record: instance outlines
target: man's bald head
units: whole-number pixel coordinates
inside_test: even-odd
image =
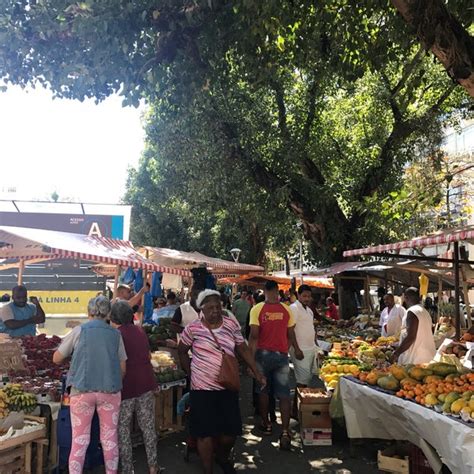
[[[19,286],[15,286],[12,290],[12,298],[15,305],[15,306],[22,307],[26,306],[28,296],[27,295],[27,289],[26,287],[22,285],[17,285]]]

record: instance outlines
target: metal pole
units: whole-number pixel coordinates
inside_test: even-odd
[[[454,242],[453,268],[454,272],[455,280],[455,331],[456,329],[455,338],[457,340],[459,340],[461,336],[461,329],[460,298],[460,278],[459,271],[460,273],[459,258],[459,242]]]
[[[24,259],[20,259],[19,266],[18,278],[17,283],[18,285],[22,285],[23,281],[23,277],[25,266],[25,261]]]
[[[121,265],[117,265],[115,266],[114,283],[113,298],[115,299],[117,296],[118,283],[121,269]]]

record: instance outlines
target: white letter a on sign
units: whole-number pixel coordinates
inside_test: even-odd
[[[97,222],[92,223],[92,224],[88,235],[91,236],[95,235],[96,236],[102,237],[102,235],[99,226]]]

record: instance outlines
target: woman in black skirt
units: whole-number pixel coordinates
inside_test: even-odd
[[[184,369],[191,377],[190,408],[190,434],[197,439],[198,451],[206,474],[213,474],[214,457],[225,473],[234,473],[235,469],[229,459],[236,437],[242,435],[242,426],[239,403],[239,393],[224,389],[217,381],[222,361],[222,353],[215,340],[215,336],[221,348],[229,355],[237,354],[248,364],[259,384],[266,385],[265,377],[257,371],[254,360],[246,343],[242,336],[240,327],[234,320],[223,314],[219,291],[205,290],[199,294],[196,303],[201,310],[200,318],[187,325],[181,336],[178,348],[180,361]],[[188,354],[191,349],[193,357],[191,362]]]

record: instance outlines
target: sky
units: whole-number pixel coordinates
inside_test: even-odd
[[[94,203],[119,203],[124,193],[128,167],[137,165],[144,146],[144,134],[141,118],[144,108],[121,107],[121,98],[114,95],[98,105],[92,100],[81,101],[62,99],[52,99],[51,93],[45,89],[23,90],[19,87],[8,86],[8,91],[0,94],[0,199],[22,199],[49,200],[52,193],[56,190],[60,200],[70,200]],[[16,193],[10,194],[11,188],[16,188]]]

